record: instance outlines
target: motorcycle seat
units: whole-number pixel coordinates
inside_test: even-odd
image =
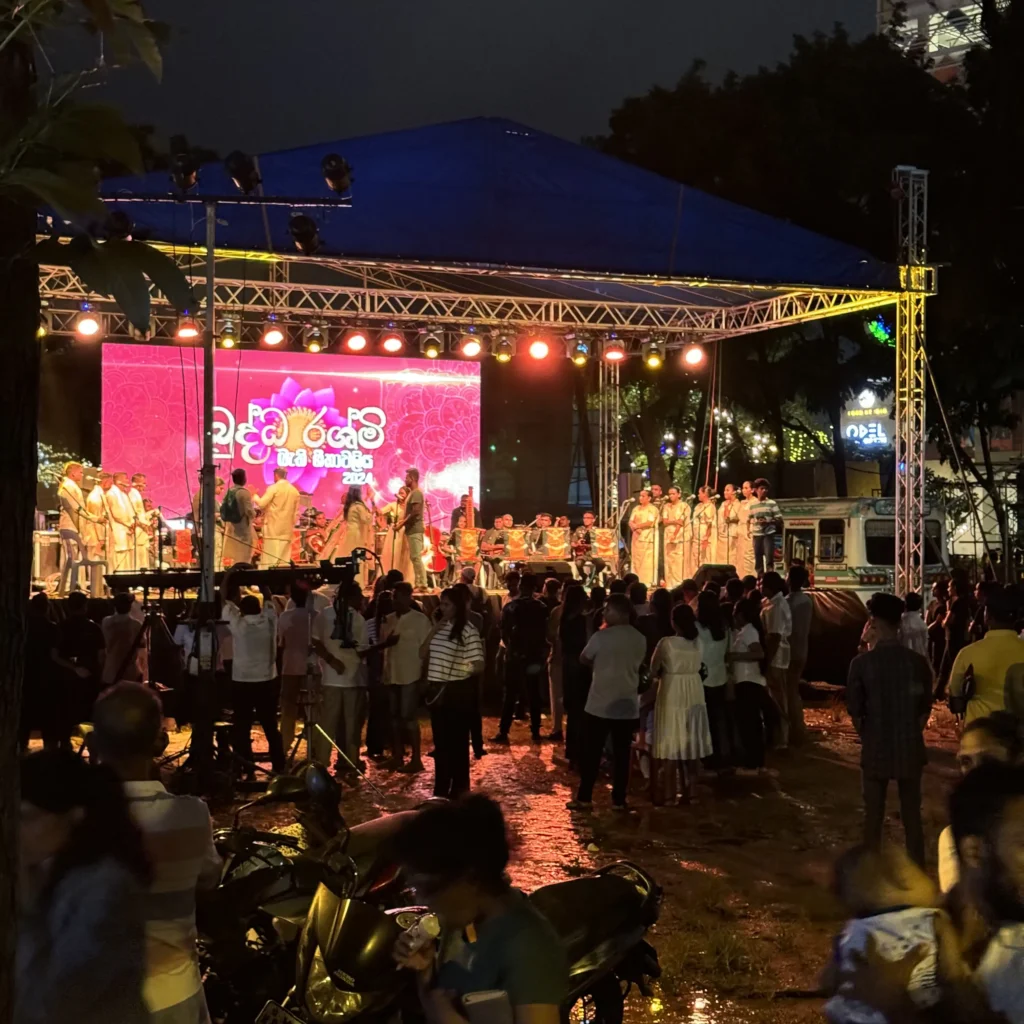
[[[389,845],[390,840],[406,820],[415,815],[416,811],[407,811],[387,815],[353,826],[350,830],[346,852],[356,866],[360,887],[370,882],[379,865],[392,863]]]
[[[632,883],[619,876],[608,874],[580,878],[545,886],[533,892],[529,897],[530,901],[550,922],[566,947],[570,963],[580,960],[604,943],[614,939],[626,929],[640,925],[640,912],[644,899]]]

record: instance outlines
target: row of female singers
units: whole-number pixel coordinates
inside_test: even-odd
[[[678,586],[685,579],[692,578],[701,566],[708,563],[732,564],[740,577],[755,573],[751,511],[759,502],[750,481],[742,484],[742,498],[733,484],[725,484],[723,500],[717,506],[712,488],[705,486],[700,488],[693,508],[683,498],[679,487],[670,487],[666,498],[642,490],[628,520],[631,539],[630,548],[632,570],[645,584],[654,585],[664,579],[668,587]]]

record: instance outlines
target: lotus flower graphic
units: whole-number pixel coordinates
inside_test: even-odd
[[[250,404],[265,412],[259,427],[281,421],[275,414],[266,415],[266,410],[275,409],[283,416],[282,433],[286,439],[279,447],[294,451],[303,447],[303,431],[322,412],[317,425],[325,430],[333,426],[345,427],[348,423],[335,406],[336,399],[333,386],[315,390],[303,386],[289,376],[284,381],[279,390],[268,399],[253,399]],[[329,469],[309,464],[301,468],[289,467],[287,479],[302,492],[311,493],[328,473]],[[265,483],[272,484],[277,461],[273,448],[258,442],[250,447],[253,459],[262,461],[262,473]]]

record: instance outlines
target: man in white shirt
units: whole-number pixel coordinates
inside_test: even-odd
[[[132,508],[134,529],[133,536],[134,555],[133,568],[138,570],[150,567],[150,558],[149,543],[152,529],[150,513],[145,509],[142,493],[146,486],[146,478],[144,474],[136,473],[131,477],[131,486],[128,492],[128,498]]]
[[[94,728],[88,742],[91,755],[112,769],[122,781],[131,816],[142,833],[154,876],[145,904],[146,921],[146,973],[142,992],[152,1020],[171,1024],[199,1024],[209,1021],[196,949],[196,892],[217,886],[223,865],[214,845],[209,810],[201,798],[168,793],[153,771],[153,759],[162,754],[167,744],[160,701],[152,691],[138,683],[120,683],[97,700],[93,716]]]
[[[119,681],[141,681],[143,677],[140,655],[142,647],[139,636],[142,627],[132,594],[123,591],[116,594],[113,599],[114,613],[104,618],[101,623],[105,649],[102,677],[103,686],[110,686]]]
[[[236,755],[251,764],[253,760],[251,733],[253,721],[258,721],[266,736],[272,765],[275,772],[283,772],[286,766],[282,741],[277,722],[279,687],[276,662],[277,646],[277,618],[269,592],[265,591],[261,609],[259,597],[249,594],[239,597],[233,573],[229,569],[222,583],[222,616],[227,621],[232,637],[232,677],[231,688],[234,718],[234,746]]]
[[[419,649],[430,634],[432,627],[430,619],[413,606],[413,588],[410,582],[398,582],[392,591],[393,611],[383,622],[379,646],[385,651],[383,678],[389,702],[392,727],[392,760],[385,766],[398,772],[415,773],[423,771],[421,756],[419,719],[419,685],[423,667]],[[403,763],[406,742],[411,746],[411,758],[407,767]]]
[[[96,561],[109,557],[105,552],[107,529],[107,521],[105,505],[105,496],[113,484],[112,474],[103,472],[85,500],[85,506],[88,516],[84,522],[80,521],[80,534],[85,545],[87,560]]]
[[[253,502],[263,513],[263,552],[261,558],[261,567],[266,568],[287,565],[291,562],[290,553],[297,517],[300,495],[298,489],[287,480],[287,469],[279,467],[274,470],[275,482],[267,488],[262,496],[253,495]]]
[[[321,662],[323,697],[317,723],[334,741],[341,752],[336,763],[336,773],[341,774],[353,770],[362,772],[366,765],[359,759],[362,729],[367,713],[367,683],[361,653],[367,646],[367,626],[361,612],[363,596],[357,585],[351,584],[346,592],[340,589],[334,603],[318,614],[313,626],[313,646]],[[314,737],[314,758],[326,765],[330,763],[331,745],[318,730]]]
[[[779,737],[776,745],[778,749],[787,749],[789,740],[790,712],[789,708],[787,675],[790,664],[790,637],[793,631],[791,610],[783,594],[784,585],[781,576],[773,571],[766,571],[762,577],[761,586],[764,599],[762,611],[762,624],[765,635],[765,659],[768,665],[767,678],[768,690],[780,711]]]
[[[300,708],[300,696],[309,702],[314,692],[319,690],[321,678],[319,664],[312,647],[313,623],[318,613],[308,586],[304,581],[295,581],[291,584],[289,605],[279,618],[278,641],[281,652],[281,730],[283,744],[286,750],[291,748],[295,735],[296,723]]]
[[[647,644],[644,635],[630,624],[630,601],[625,594],[612,594],[604,607],[605,628],[594,633],[583,650],[580,661],[593,668],[593,676],[583,715],[582,755],[580,759],[580,783],[576,798],[567,805],[570,810],[587,811],[592,810],[592,794],[606,740],[611,734],[613,766],[612,807],[625,812],[632,739],[639,717],[639,669],[646,656]]]
[[[82,532],[87,526],[90,517],[80,485],[84,475],[84,468],[80,463],[70,462],[65,465],[64,474],[58,489],[58,498],[60,509],[58,528],[63,546],[65,561],[61,576],[59,592],[63,595],[70,583],[71,590],[80,590],[80,571],[82,563],[88,556]]]
[[[106,493],[105,502],[109,526],[107,559],[110,572],[132,571],[134,544],[132,529],[135,521],[134,513],[128,494],[130,488],[127,473],[114,473],[113,484]]]
[[[790,661],[787,671],[787,698],[789,725],[789,742],[794,745],[801,745],[806,739],[800,684],[808,656],[809,638],[814,606],[811,597],[802,590],[809,583],[809,576],[806,568],[800,565],[792,565],[788,574],[789,594],[785,597],[791,614]]]

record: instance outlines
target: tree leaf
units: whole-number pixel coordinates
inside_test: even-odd
[[[68,265],[90,291],[102,296],[111,296],[113,292],[113,287],[109,272],[96,246],[90,243],[87,247],[65,246],[68,251]]]
[[[102,272],[105,276],[108,284],[107,294],[111,296],[131,323],[140,331],[148,331],[151,305],[149,286],[143,271],[135,261],[132,254],[115,245],[113,249],[109,243],[94,248]]]
[[[149,26],[149,22],[139,23],[132,21],[123,20],[118,23],[116,33],[128,42],[142,61],[159,82],[162,77],[163,59],[154,33]]]
[[[114,24],[114,13],[108,0],[81,0],[82,5],[87,11],[92,21],[99,30],[108,31],[112,29]]]
[[[19,166],[0,180],[0,188],[25,190],[70,220],[85,215],[103,216],[103,205],[97,196],[95,175],[90,164],[72,163],[59,164],[56,170],[40,167]]]
[[[106,105],[69,102],[63,105],[41,134],[39,142],[67,155],[114,163],[123,167],[130,173],[141,173],[143,169],[142,158],[137,138],[116,109]]]
[[[188,311],[194,313],[199,309],[200,303],[187,278],[171,257],[157,249],[138,241],[112,240],[103,245],[103,249],[115,253],[127,263],[131,263],[145,273],[157,289],[172,305],[179,314]]]

